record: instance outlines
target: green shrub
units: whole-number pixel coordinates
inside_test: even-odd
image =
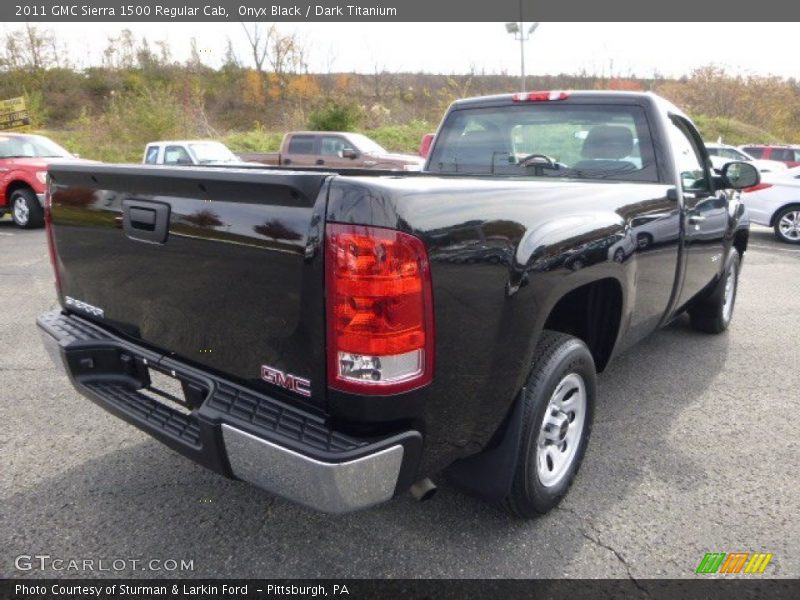
[[[435,127],[426,121],[420,120],[414,120],[407,124],[401,125],[390,125],[364,131],[365,136],[366,135],[388,150],[397,152],[414,153],[418,151],[422,138],[425,134],[435,131]]]
[[[319,131],[353,131],[360,125],[363,119],[363,113],[360,107],[351,103],[340,103],[331,101],[309,114],[308,125],[309,129]]]
[[[232,132],[225,136],[221,141],[227,145],[233,152],[275,152],[279,151],[283,134],[278,132],[271,132],[266,130],[261,123],[256,123],[255,129],[249,131],[239,132]]]

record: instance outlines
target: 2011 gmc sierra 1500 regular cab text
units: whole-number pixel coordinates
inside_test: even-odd
[[[500,503],[514,515],[533,516],[553,508],[571,485],[588,444],[596,395],[596,375],[617,354],[686,310],[695,328],[716,334],[731,321],[740,265],[748,240],[748,222],[736,190],[757,184],[760,176],[750,164],[730,163],[716,176],[697,130],[679,110],[654,94],[621,92],[536,92],[459,100],[446,112],[423,173],[61,164],[51,166],[46,221],[61,309],[38,318],[46,346],[81,394],[183,454],[216,471],[323,511],[342,512],[374,505],[410,489],[419,496],[431,491],[430,477],[443,472],[462,489]],[[171,394],[152,382],[163,378],[181,385]]]

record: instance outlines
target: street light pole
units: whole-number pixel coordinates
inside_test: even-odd
[[[525,70],[524,55],[524,44],[527,38],[529,40],[529,36],[527,37],[523,34],[524,28],[522,8],[523,10],[523,0],[519,0],[520,12],[520,45],[521,77],[521,87],[520,91],[526,91]]]
[[[520,41],[520,63],[521,73],[520,77],[521,91],[526,91],[525,61],[524,54],[525,42],[529,40],[531,35],[539,26],[538,22],[532,23],[526,32],[524,28],[523,15],[523,0],[519,0],[520,12],[520,22],[516,23],[506,23],[505,25],[507,32],[514,35],[514,39]]]

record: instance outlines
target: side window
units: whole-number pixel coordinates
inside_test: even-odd
[[[771,148],[770,158],[771,160],[782,161],[792,161],[794,158],[794,153],[791,149],[783,148]]]
[[[181,146],[166,146],[164,154],[164,164],[192,164],[192,160],[187,150]]]
[[[157,160],[160,147],[158,146],[148,146],[145,161],[146,164],[157,164]]]
[[[341,156],[343,150],[348,149],[355,150],[355,147],[344,138],[337,136],[323,136],[321,140],[321,154],[328,156]]]
[[[671,121],[669,133],[684,191],[695,191],[708,189],[702,155],[689,133],[679,121]]]
[[[800,162],[800,149],[795,148],[794,151],[794,161],[796,161]]]
[[[742,149],[755,158],[759,159],[763,158],[764,154],[764,147],[755,147],[749,146]]]
[[[294,135],[290,140],[287,152],[290,154],[294,154],[309,155],[314,154],[314,136],[300,135]]]

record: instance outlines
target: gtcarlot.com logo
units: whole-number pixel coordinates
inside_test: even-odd
[[[763,573],[773,557],[773,553],[760,553],[738,552],[736,553],[706,553],[696,570],[697,574],[759,574]]]
[[[108,572],[139,571],[164,571],[171,572],[194,571],[194,559],[146,559],[124,558],[103,559],[89,558],[69,558],[55,557],[45,554],[36,555],[20,555],[15,558],[14,565],[17,570],[24,571],[85,572],[89,571]]]

